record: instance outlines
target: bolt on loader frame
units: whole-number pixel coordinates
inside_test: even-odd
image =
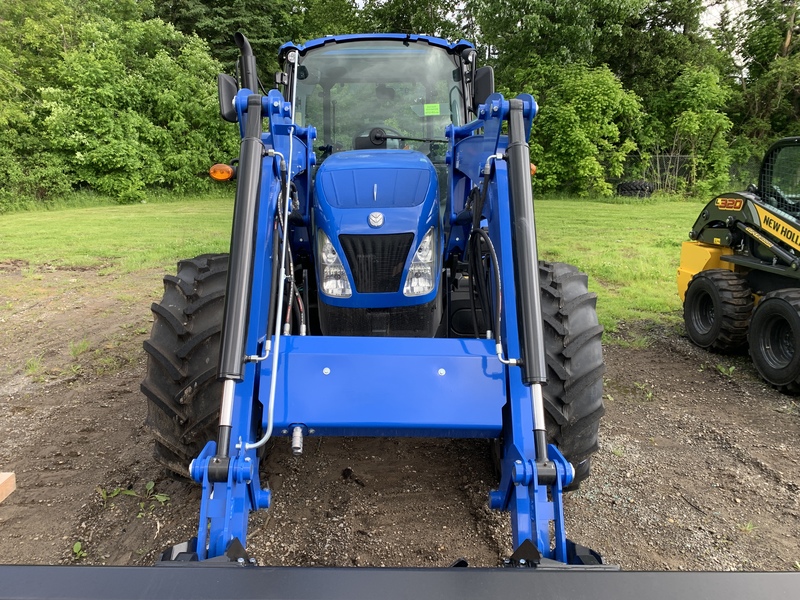
[[[534,565],[546,562],[600,565],[599,555],[566,540],[562,490],[573,481],[575,470],[555,444],[547,444],[542,387],[547,381],[527,137],[538,106],[529,94],[508,100],[493,92],[491,73],[474,69],[475,49],[466,42],[451,43],[432,37],[395,34],[330,37],[280,49],[285,69],[278,78],[287,96],[275,89],[261,96],[249,43],[239,34],[241,82],[220,77],[222,117],[238,122],[242,138],[219,365],[223,385],[218,441],[210,441],[190,466],[191,477],[203,486],[197,541],[171,549],[166,558],[243,558],[249,511],[269,508],[272,494],[260,484],[258,450],[271,435],[292,436],[293,451],[301,453],[303,437],[324,435],[477,437],[502,439],[501,485],[488,498],[491,508],[510,511],[516,562]],[[404,133],[402,122],[356,131],[352,149],[339,149],[326,113],[321,159],[315,152],[317,130],[308,122],[313,99],[298,92],[336,73],[340,81],[348,81],[355,69],[387,74],[414,60],[432,70],[443,60],[450,82],[433,82],[446,92],[408,108],[418,116],[449,117],[443,132]],[[471,337],[434,337],[446,312],[452,272],[468,250],[469,237],[479,235],[492,262],[490,318],[482,325],[490,334]],[[309,335],[309,302],[294,325],[282,318],[298,289],[291,266],[308,261],[302,282],[303,294],[317,287],[320,328],[328,335]],[[352,238],[371,264],[384,259],[388,250],[364,250],[403,237],[408,241],[394,266],[393,284],[352,250]],[[378,80],[376,95],[390,100],[414,85],[385,76]],[[390,308],[381,329],[390,335],[375,335],[374,311]],[[421,330],[410,335],[399,314],[410,312]],[[445,164],[433,167],[431,146],[441,146]],[[583,334],[599,343],[601,328],[595,321]],[[410,140],[423,143],[428,154],[406,148]],[[324,102],[320,113],[336,110]],[[316,272],[316,282],[309,282],[308,271]]]

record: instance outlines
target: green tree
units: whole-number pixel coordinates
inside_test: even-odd
[[[467,15],[473,15],[482,38],[481,43],[488,48],[501,72],[528,66],[532,59],[561,64],[581,63],[591,66],[598,66],[606,61],[596,60],[597,46],[607,39],[613,46],[622,34],[623,24],[634,18],[641,11],[647,0],[467,0]]]
[[[305,0],[302,9],[302,19],[299,33],[300,37],[292,41],[305,41],[327,35],[338,35],[356,33],[369,29],[363,13],[354,0]]]
[[[731,158],[726,136],[732,127],[732,122],[723,111],[728,99],[728,90],[721,84],[719,76],[715,69],[709,68],[688,68],[676,79],[672,91],[671,105],[674,107],[672,156],[688,156],[685,163],[674,162],[675,170],[662,179],[673,189],[681,189],[685,183],[688,191],[705,197],[715,190],[720,190],[728,184]]]
[[[158,186],[181,190],[194,190],[205,186],[206,179],[198,177],[212,161],[234,151],[232,132],[226,132],[217,114],[214,76],[220,66],[209,56],[206,45],[198,38],[184,36],[160,20],[116,22],[98,17],[80,28],[78,45],[63,54],[63,61],[52,86],[42,90],[43,105],[48,112],[43,128],[50,141],[52,155],[60,161],[75,185],[83,185],[125,200],[135,200],[147,186]]]
[[[800,55],[796,31],[798,27],[798,3],[793,0],[757,0],[750,3],[745,15],[745,36],[740,50],[745,59],[746,77],[742,80],[743,94],[743,113],[740,118],[743,131],[749,138],[757,140],[762,148],[771,140],[780,136],[800,134]]]
[[[515,80],[520,81],[527,79],[530,83],[517,90],[532,92],[538,99],[541,108],[531,135],[531,157],[538,169],[533,181],[536,191],[562,190],[580,194],[610,195],[613,190],[608,181],[622,175],[625,158],[637,148],[634,139],[642,118],[639,100],[634,94],[625,90],[616,76],[606,67],[589,68],[581,65],[552,66],[546,70],[516,72]]]
[[[456,19],[456,14],[458,10],[458,3],[454,0],[366,0],[363,11],[367,27],[372,31],[433,35],[451,39],[458,39],[463,37],[462,29]]]
[[[675,80],[687,67],[717,64],[719,52],[705,33],[701,23],[703,0],[648,0],[641,10],[627,16],[617,36],[605,36],[599,40],[595,53],[595,61],[607,64],[612,71],[619,76],[625,87],[635,92],[642,100],[643,106],[649,117],[645,130],[649,139],[642,142],[652,147],[667,143],[671,122],[672,90]]]
[[[238,57],[238,50],[233,41],[234,34],[239,30],[248,37],[258,62],[263,81],[272,82],[271,73],[277,69],[277,51],[281,44],[301,36],[302,14],[289,0],[278,0],[267,2],[256,0],[154,0],[155,14],[164,20],[171,23],[180,31],[188,35],[195,34],[207,42],[214,57],[221,62],[225,70],[231,72]]]
[[[24,202],[30,198],[42,198],[51,193],[63,193],[71,187],[62,174],[63,166],[47,152],[47,139],[42,137],[41,126],[44,113],[39,92],[57,73],[61,54],[74,46],[79,20],[70,5],[62,0],[7,0],[0,4],[0,213],[7,208]]]

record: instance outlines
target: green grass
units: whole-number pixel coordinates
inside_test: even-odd
[[[85,338],[76,343],[74,342],[69,342],[69,347],[70,353],[73,358],[77,358],[84,353],[89,350],[90,346],[90,341]]]
[[[228,250],[233,204],[233,188],[223,192],[175,202],[151,202],[122,206],[108,206],[13,213],[0,216],[0,261],[23,260],[37,266],[112,268],[124,272],[156,267],[173,268],[177,259],[208,252],[223,252]]]
[[[542,258],[572,263],[589,274],[591,290],[598,294],[598,311],[601,322],[608,331],[614,331],[620,321],[634,322],[642,320],[670,323],[677,322],[681,310],[675,281],[681,246],[704,203],[700,201],[650,200],[615,200],[607,201],[562,198],[536,199],[536,214],[539,249]],[[126,272],[149,268],[174,269],[175,260],[207,252],[227,252],[231,225],[233,187],[227,187],[214,194],[170,202],[168,197],[156,197],[154,202],[124,206],[110,206],[14,213],[0,216],[0,261],[23,260],[31,264],[30,273],[36,273],[35,267],[46,264],[63,267],[89,267]]]
[[[705,201],[640,201],[625,203],[612,203],[599,201],[539,199],[536,203],[537,232],[540,256],[544,259],[572,263],[590,275],[590,289],[598,294],[598,312],[601,322],[608,331],[614,331],[620,321],[650,320],[665,323],[674,323],[679,319],[681,306],[677,293],[676,276],[682,242],[688,241],[688,234]]]

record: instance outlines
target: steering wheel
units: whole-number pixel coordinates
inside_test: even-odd
[[[356,142],[360,139],[367,138],[372,146],[377,148],[386,147],[387,140],[385,136],[403,138],[403,134],[395,129],[382,125],[375,125],[360,131],[354,138],[354,148],[363,147],[363,142],[360,144]]]

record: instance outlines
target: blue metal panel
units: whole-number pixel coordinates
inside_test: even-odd
[[[301,424],[321,435],[351,435],[469,437],[497,437],[501,432],[505,369],[495,356],[492,342],[487,340],[332,337],[294,337],[284,339],[279,366],[275,411],[276,429]],[[265,368],[262,372],[260,390],[269,390],[269,371]]]
[[[436,171],[430,160],[423,154],[417,151],[384,149],[375,151],[359,150],[335,153],[320,165],[317,175],[317,197],[334,208],[367,208],[378,210],[389,208],[417,206],[436,193]]]

